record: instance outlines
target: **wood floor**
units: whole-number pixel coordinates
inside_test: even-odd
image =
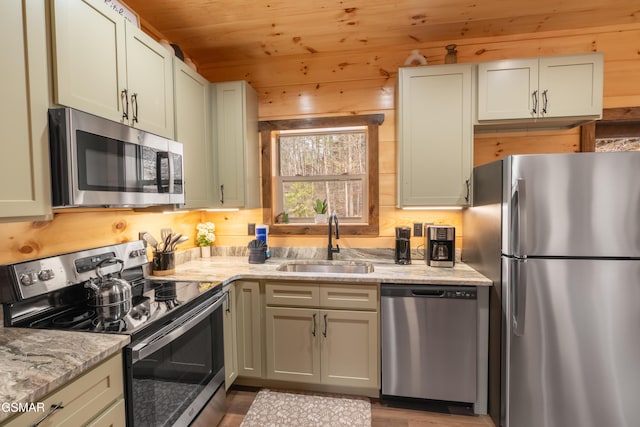
[[[478,416],[456,415],[397,408],[385,406],[378,399],[372,399],[372,427],[496,427],[489,416]],[[227,393],[227,412],[218,427],[239,427],[256,395],[258,390],[232,387]],[[206,407],[192,425],[192,427],[212,427],[209,421]]]

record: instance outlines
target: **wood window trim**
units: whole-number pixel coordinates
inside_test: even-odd
[[[640,133],[640,107],[622,107],[618,108],[603,109],[603,118],[597,121],[591,122],[581,126],[580,152],[594,152],[597,138],[636,136]]]
[[[273,151],[271,133],[278,130],[307,129],[330,127],[367,126],[368,135],[367,150],[369,167],[368,180],[368,224],[362,225],[344,223],[340,224],[340,231],[342,235],[368,236],[379,236],[379,168],[378,161],[379,127],[384,121],[384,114],[371,114],[369,115],[345,116],[259,121],[259,129],[261,141],[262,194],[263,220],[265,224],[269,224],[269,233],[275,235],[323,235],[327,233],[327,225],[300,224],[274,224],[272,220],[274,215],[273,184],[272,155]]]

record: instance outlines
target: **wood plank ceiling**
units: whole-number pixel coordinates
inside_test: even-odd
[[[378,49],[430,42],[548,31],[640,22],[640,1],[634,0],[370,0],[124,0],[143,18],[143,26],[179,45],[199,67],[208,68],[230,63],[255,62],[262,58],[356,51],[362,49]]]

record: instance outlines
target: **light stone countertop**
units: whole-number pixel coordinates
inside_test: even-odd
[[[370,273],[353,274],[355,273],[334,273],[285,272],[276,270],[282,263],[299,262],[314,262],[318,260],[296,260],[285,258],[270,258],[263,264],[248,264],[248,257],[234,256],[213,256],[209,258],[196,259],[176,266],[175,274],[161,277],[184,280],[219,281],[223,284],[242,279],[287,280],[303,280],[324,281],[336,283],[353,283],[374,284],[387,283],[486,286],[492,286],[491,281],[464,263],[456,263],[454,268],[439,268],[427,266],[423,260],[415,260],[411,265],[397,265],[391,260],[371,259],[375,270]],[[352,262],[360,262],[368,260],[359,259]]]
[[[13,402],[36,403],[46,395],[117,352],[129,343],[130,337],[125,335],[12,328],[5,328],[0,325],[0,404]],[[374,272],[361,274],[284,272],[276,270],[282,263],[297,262],[313,262],[318,260],[305,260],[286,258],[270,258],[263,264],[248,264],[248,256],[213,256],[209,258],[191,260],[177,266],[174,274],[163,278],[220,282],[224,284],[243,279],[324,281],[334,283],[368,284],[393,283],[451,285],[492,286],[491,281],[463,263],[456,263],[455,268],[436,268],[427,266],[423,260],[414,260],[411,265],[398,265],[388,259],[359,259],[353,262],[373,262]],[[0,423],[14,414],[0,411]],[[0,322],[2,313],[0,308]]]
[[[43,397],[114,354],[129,343],[129,336],[124,335],[30,329],[0,327],[0,404],[17,402],[34,403],[41,401]],[[0,422],[15,414],[0,410]]]

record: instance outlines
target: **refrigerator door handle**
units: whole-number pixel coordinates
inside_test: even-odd
[[[525,210],[526,202],[526,187],[524,179],[517,179],[512,189],[511,206],[511,222],[510,226],[511,230],[511,253],[518,258],[525,258],[526,254],[521,249],[521,242],[526,240],[524,235],[526,228],[526,214]]]
[[[526,300],[527,282],[526,275],[523,271],[525,268],[526,260],[514,260],[513,263],[512,274],[510,282],[511,290],[511,317],[513,334],[520,337],[524,335],[526,307]]]

